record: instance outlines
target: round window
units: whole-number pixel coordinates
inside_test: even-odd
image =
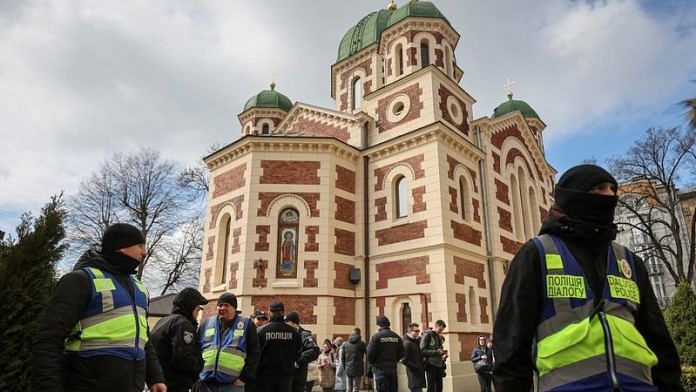
[[[386,113],[388,121],[393,123],[398,122],[404,119],[408,113],[410,109],[410,100],[408,96],[404,95],[399,95],[392,100],[389,105]]]
[[[463,123],[464,119],[463,111],[460,103],[458,99],[454,96],[449,96],[446,103],[449,115],[455,125],[460,125]]]

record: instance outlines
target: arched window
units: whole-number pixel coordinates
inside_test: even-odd
[[[470,324],[477,324],[480,319],[480,314],[479,316],[478,308],[476,302],[478,302],[473,286],[469,286],[469,306]]]
[[[398,44],[395,49],[395,61],[396,75],[398,76],[402,75],[404,71],[403,56],[403,46],[400,44]]]
[[[522,240],[524,236],[524,228],[522,220],[522,209],[519,190],[519,184],[515,175],[516,174],[510,174],[510,188],[509,188],[512,198],[512,212],[514,223],[514,232],[518,240]]]
[[[399,218],[407,216],[408,199],[407,195],[408,187],[406,178],[404,176],[400,176],[395,183],[394,202],[396,209],[396,217]]]
[[[261,134],[264,135],[270,134],[269,133],[269,125],[268,123],[264,123],[262,126]]]
[[[231,222],[231,218],[229,214],[225,214],[222,218],[220,223],[218,237],[220,242],[218,243],[217,264],[216,262],[215,284],[222,284],[226,282],[228,269],[230,264],[230,244]]]
[[[452,69],[452,58],[450,50],[448,46],[446,46],[445,49],[445,56],[444,60],[445,72],[448,76],[452,76],[451,67]]]
[[[299,215],[296,209],[288,208],[281,211],[278,221],[278,231],[276,277],[279,278],[297,278],[298,250]]]
[[[461,213],[461,217],[466,220],[469,215],[468,211],[470,195],[469,194],[467,185],[466,180],[462,175],[459,180],[459,191],[460,199]]]
[[[411,324],[412,320],[412,314],[411,309],[409,303],[403,303],[401,311],[401,322],[403,333],[404,336],[409,330],[408,329],[409,324]]]
[[[521,239],[525,240],[534,236],[534,234],[531,226],[530,211],[530,207],[528,198],[527,185],[527,177],[525,172],[520,166],[518,169],[518,180],[519,182],[517,192],[519,192],[519,197],[521,205],[521,214],[524,230],[524,237]]]
[[[430,63],[429,58],[429,43],[427,39],[423,39],[420,44],[421,60],[421,67],[423,68],[427,67]]]
[[[362,94],[362,84],[360,80],[360,78],[355,78],[352,84],[352,108],[353,110],[357,110],[361,106]]]

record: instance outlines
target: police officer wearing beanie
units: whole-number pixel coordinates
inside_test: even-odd
[[[390,322],[387,317],[383,316],[378,318],[377,324],[379,329],[377,333],[372,336],[367,346],[367,357],[372,369],[374,376],[375,386],[377,392],[396,392],[398,387],[397,372],[397,363],[405,357],[405,349],[402,338],[397,334],[390,330]]]
[[[681,391],[679,358],[654,295],[643,261],[628,249],[613,242],[616,234],[614,211],[618,201],[616,179],[600,166],[586,164],[571,168],[560,177],[554,192],[555,202],[538,236],[524,244],[511,262],[502,288],[500,304],[494,327],[494,382],[496,392],[529,392],[533,383],[533,369],[537,370],[539,391]]]
[[[259,331],[259,340],[261,347],[261,358],[257,374],[258,385],[254,387],[254,391],[275,392],[292,392],[293,376],[302,348],[302,343],[300,335],[296,329],[285,323],[284,316],[285,309],[283,302],[274,302],[269,305],[270,322],[262,327]]]
[[[148,339],[147,311],[149,299],[147,289],[134,276],[136,270],[146,255],[145,238],[136,227],[123,223],[117,223],[107,228],[103,235],[101,251],[88,250],[81,257],[72,271],[59,280],[42,317],[33,348],[33,362],[30,375],[34,391],[58,391],[141,392],[147,382],[152,392],[166,392],[164,377],[156,354]]]
[[[199,291],[193,288],[185,288],[174,297],[171,314],[159,320],[152,330],[150,340],[156,351],[165,376],[168,392],[188,392],[197,379],[203,367],[202,352],[197,319],[202,307],[209,302]]]

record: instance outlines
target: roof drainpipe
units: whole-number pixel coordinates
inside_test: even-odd
[[[364,263],[363,267],[364,271],[364,301],[365,323],[365,330],[363,336],[368,337],[370,329],[370,262],[370,249],[369,245],[370,241],[369,230],[369,210],[368,206],[369,200],[369,191],[368,168],[369,158],[366,154],[363,158],[363,204],[364,236],[363,240],[364,244]],[[368,138],[368,123],[366,122],[363,126],[363,142],[364,148],[368,148],[367,136]]]
[[[491,236],[491,229],[488,205],[488,201],[485,160],[479,160],[479,173],[483,215],[483,221],[485,233],[485,239],[488,269],[489,287],[489,293],[491,301],[491,317],[492,323],[494,323],[497,310],[497,300],[494,270],[494,265]],[[479,149],[484,150],[483,148],[481,132],[480,126],[476,126],[476,142]]]

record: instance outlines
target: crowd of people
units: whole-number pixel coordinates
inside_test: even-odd
[[[240,314],[236,295],[227,292],[217,297],[216,314],[198,323],[200,311],[209,301],[193,288],[183,289],[175,298],[172,314],[159,321],[150,332],[147,320],[149,291],[133,274],[147,253],[142,232],[130,225],[121,223],[110,226],[103,235],[101,251],[86,251],[72,271],[60,279],[42,317],[33,345],[32,386],[35,391],[58,391],[141,392],[146,383],[152,392],[238,392],[242,391],[305,392],[313,389],[315,379],[308,374],[315,364],[322,391],[358,391],[365,376],[367,386],[381,392],[397,392],[397,364],[405,365],[409,391],[442,391],[448,353],[444,348],[445,321],[437,320],[432,328],[422,332],[417,323],[411,323],[404,338],[390,329],[390,319],[381,315],[377,321],[378,330],[365,344],[357,328],[345,343],[341,338],[324,341],[320,348],[308,330],[302,329],[300,315],[295,311],[286,312],[283,302],[272,302],[266,310],[256,310],[251,318]],[[539,390],[634,391],[681,391],[679,359],[650,285],[646,269],[639,257],[615,242],[614,209],[618,201],[616,179],[596,165],[579,165],[562,175],[555,189],[555,202],[538,236],[524,244],[511,263],[504,282],[494,328],[497,343],[481,335],[470,357],[483,392],[490,391],[493,378],[497,392],[530,391],[535,373]]]

